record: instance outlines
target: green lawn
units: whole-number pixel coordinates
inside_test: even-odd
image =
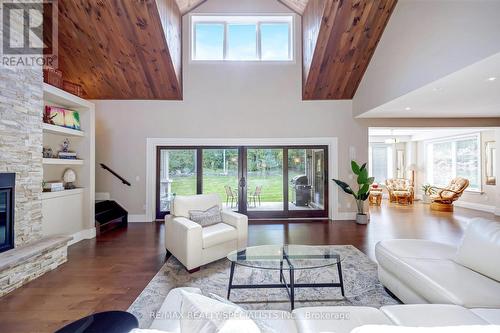
[[[282,175],[261,176],[254,176],[250,175],[248,178],[248,194],[252,194],[256,187],[257,186],[262,186],[261,199],[264,202],[281,202],[283,199],[283,193],[282,189],[283,185],[283,179]],[[224,201],[226,197],[224,186],[229,185],[233,190],[237,189],[238,180],[236,176],[204,175],[203,178],[203,193],[216,193],[220,195]],[[172,192],[178,195],[189,195],[196,194],[196,177],[195,175],[187,177],[172,177],[173,181],[172,186]],[[294,174],[289,176],[293,178]]]

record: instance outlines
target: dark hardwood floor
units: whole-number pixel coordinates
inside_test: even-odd
[[[0,332],[51,332],[67,323],[94,312],[109,310],[126,310],[164,263],[165,257],[162,223],[131,223],[127,230],[112,231],[96,239],[83,241],[69,248],[69,261],[63,265],[0,299]],[[493,218],[493,214],[458,208],[453,214],[431,212],[428,206],[418,203],[413,206],[400,206],[384,202],[382,207],[371,207],[371,222],[366,226],[357,225],[351,221],[262,221],[252,222],[249,228],[249,245],[278,243],[317,244],[352,244],[374,259],[374,246],[378,240],[396,238],[416,238],[429,239],[454,244],[459,241],[464,226],[471,217],[479,216]]]

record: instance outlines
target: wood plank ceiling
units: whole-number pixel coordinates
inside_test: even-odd
[[[308,100],[335,99],[352,99],[374,52],[397,1],[398,0],[309,0],[303,15],[303,99]]]
[[[181,13],[175,0],[147,0],[143,1],[133,0],[71,0],[73,1],[58,1],[59,13],[59,67],[62,71],[64,79],[82,85],[86,98],[93,99],[182,99],[181,46]]]
[[[87,99],[182,99],[181,17],[207,0],[75,0],[70,1],[59,1],[59,67],[62,71],[65,79],[82,85]],[[351,99],[354,95],[396,4],[397,0],[277,0],[302,16],[303,58],[303,100],[327,99]]]

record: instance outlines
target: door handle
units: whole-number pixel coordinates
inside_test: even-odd
[[[242,188],[244,188],[246,185],[246,181],[245,177],[242,177],[239,182],[239,186]]]

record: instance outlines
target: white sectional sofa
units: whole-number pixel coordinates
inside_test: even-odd
[[[469,309],[455,305],[418,304],[420,305],[401,305],[385,306],[379,309],[368,307],[338,306],[298,308],[291,312],[271,310],[249,311],[251,317],[263,320],[267,326],[278,332],[291,333],[304,333],[323,332],[348,333],[361,326],[368,325],[382,325],[420,327],[436,327],[470,325],[500,325],[500,309]],[[182,290],[193,293],[202,294],[198,288],[178,288],[170,291],[150,328],[160,331],[176,333],[181,333],[181,316]],[[481,332],[481,328],[477,328],[471,332]],[[500,326],[495,328],[500,332]]]
[[[412,240],[402,239],[382,241],[376,245],[376,257],[379,265],[378,270],[379,279],[383,285],[401,300],[404,304],[420,304],[424,303],[441,304],[454,304],[469,308],[500,308],[500,222],[477,218],[470,221],[464,233],[464,237],[458,248],[448,245],[425,240]]]

